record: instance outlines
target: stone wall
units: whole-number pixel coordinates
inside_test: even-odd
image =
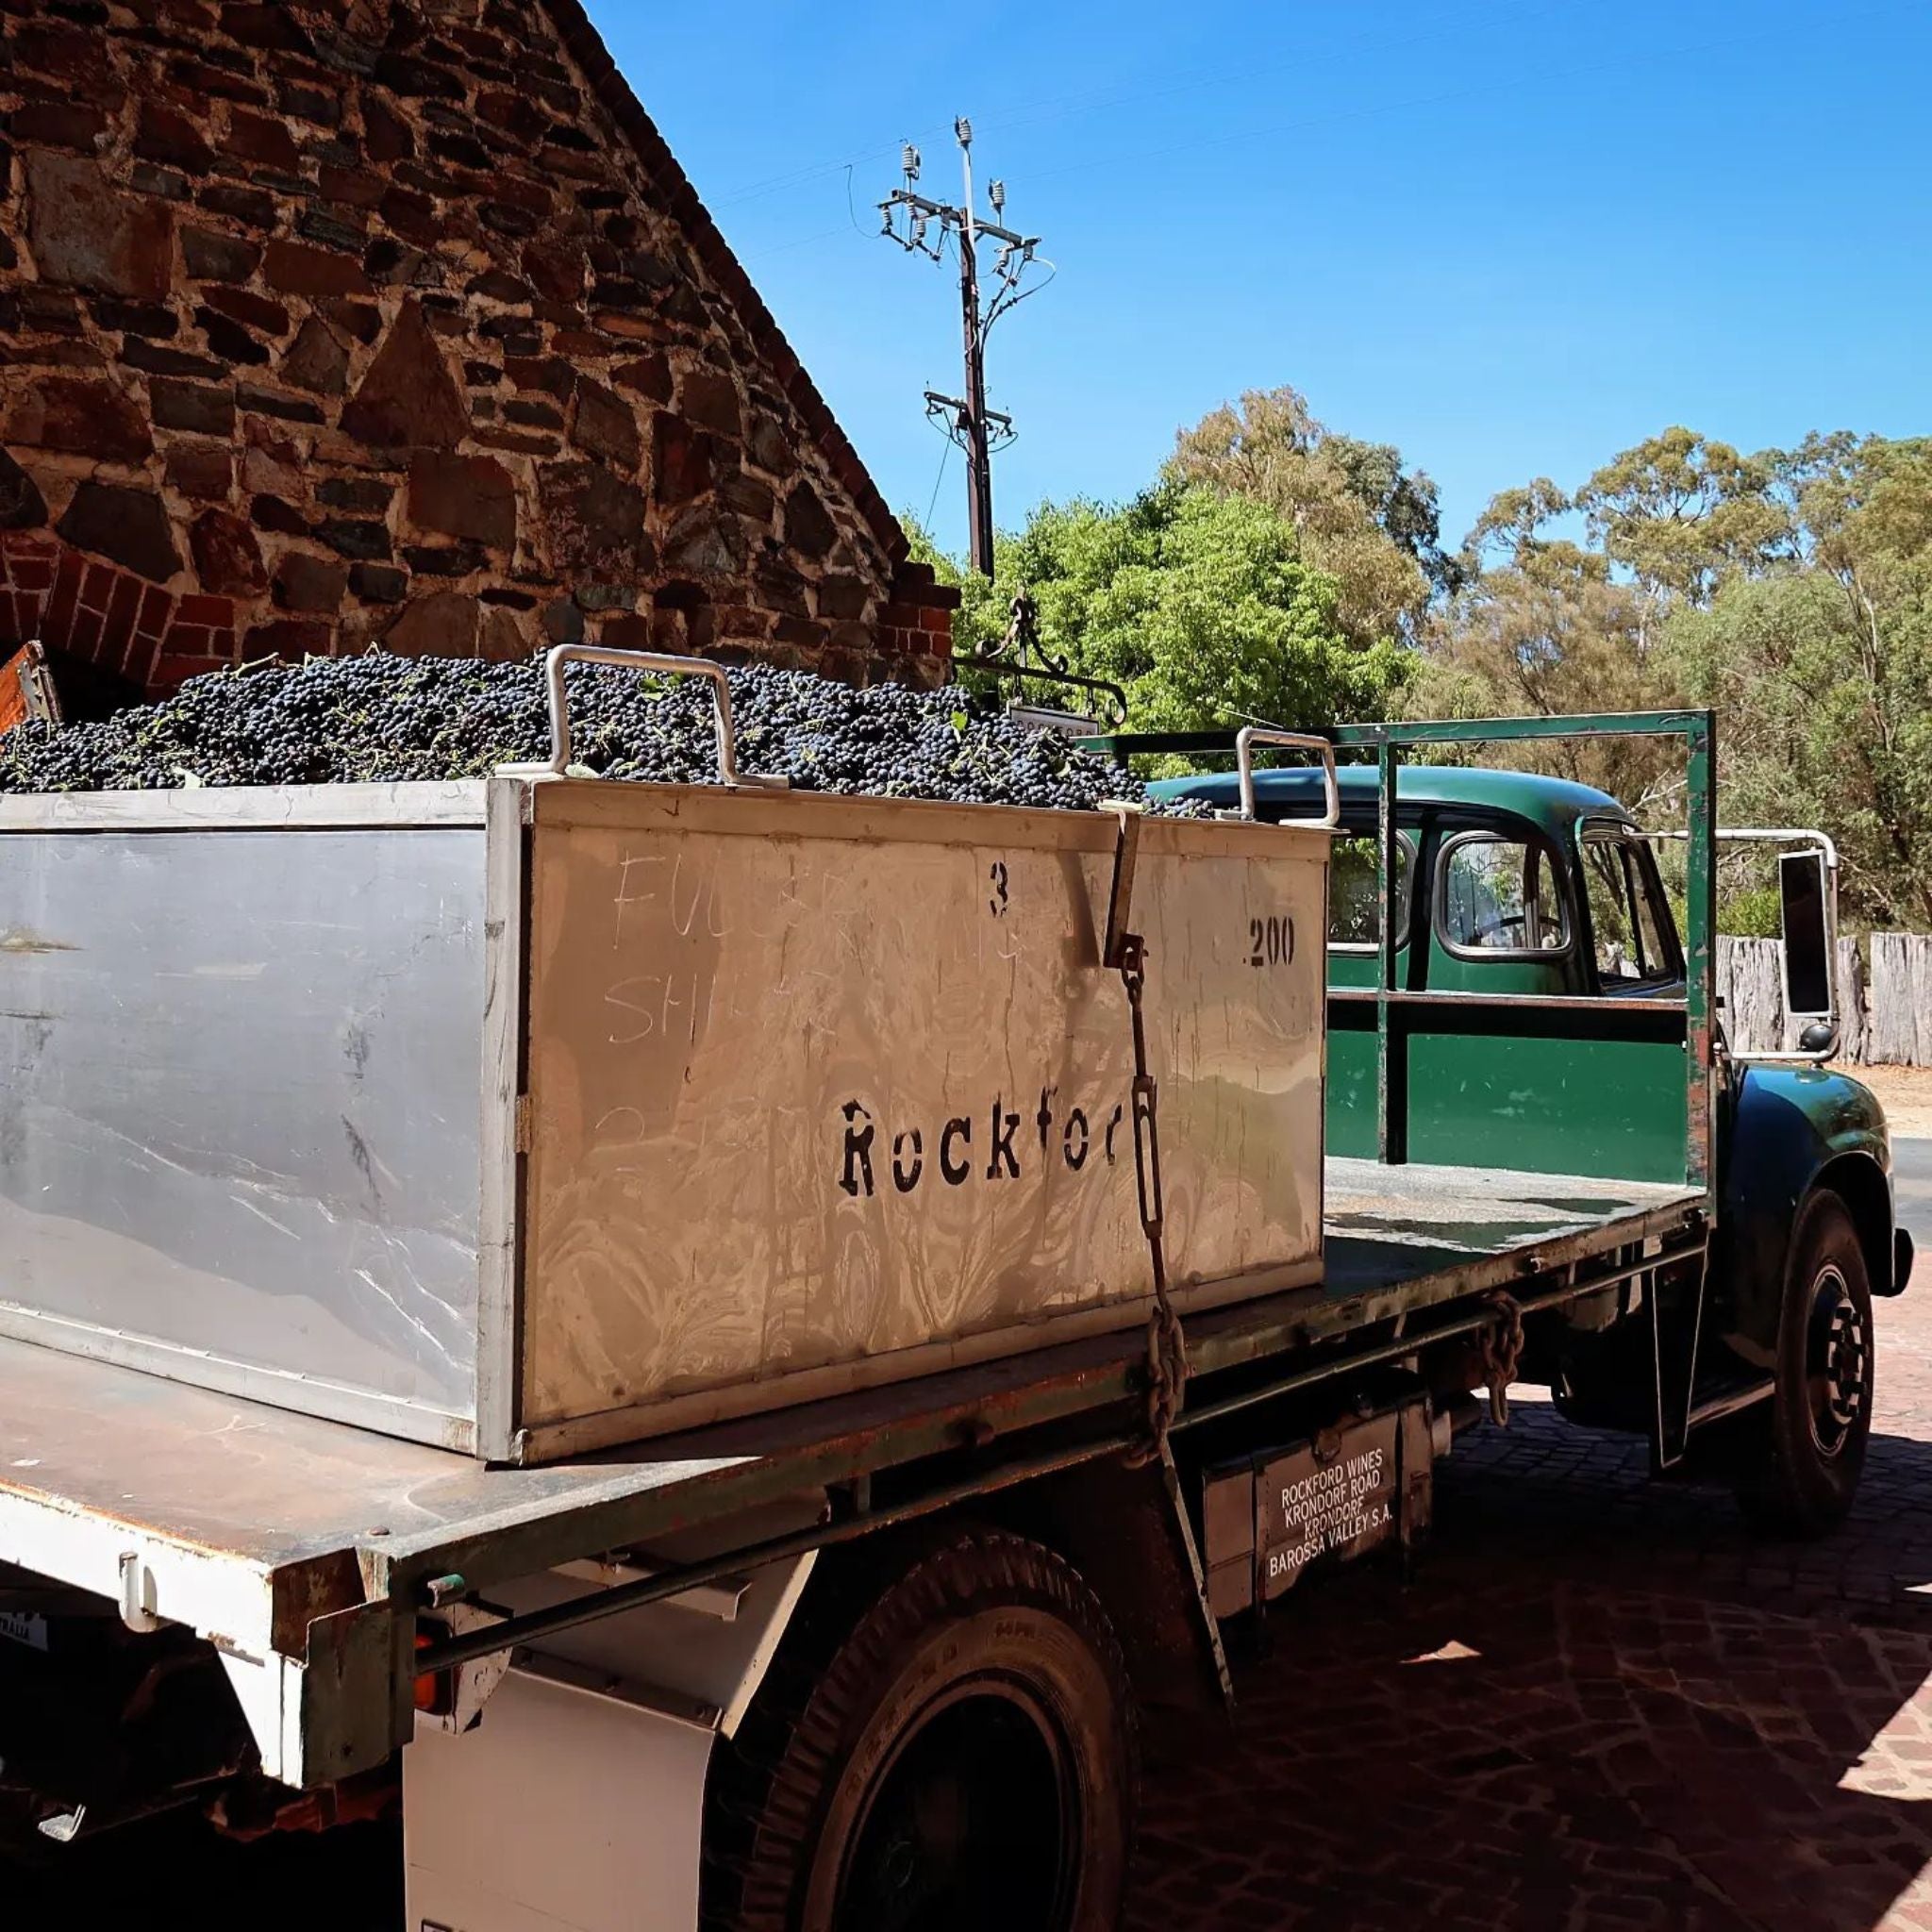
[[[851,678],[944,676],[951,594],[911,563],[888,508],[574,0],[0,0],[0,644],[31,636],[149,691],[237,658],[368,648],[507,658],[564,640],[774,658]]]

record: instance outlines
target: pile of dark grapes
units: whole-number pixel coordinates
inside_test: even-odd
[[[541,760],[550,754],[548,714],[541,661],[497,664],[375,654],[291,664],[271,661],[190,679],[172,697],[95,722],[63,726],[26,722],[0,740],[0,792],[25,792],[448,779],[484,775],[500,764]],[[1083,809],[1142,791],[1124,770],[955,687],[928,692],[891,683],[858,690],[806,673],[750,665],[729,671],[741,771],[783,775],[798,790]],[[716,779],[710,690],[702,679],[642,677],[627,670],[579,664],[568,668],[574,761],[608,778],[701,783]]]

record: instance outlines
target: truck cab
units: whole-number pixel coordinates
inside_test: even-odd
[[[1666,1178],[1682,1172],[1687,1103],[1681,1077],[1688,963],[1654,841],[1617,798],[1585,785],[1520,771],[1405,763],[1396,787],[1395,992],[1491,1010],[1486,1023],[1416,1032],[1404,1040],[1402,1159],[1491,1164],[1550,1175]],[[1701,1341],[1691,1340],[1691,1411],[1731,1402],[1795,1349],[1806,1358],[1817,1412],[1789,1458],[1823,1471],[1846,1454],[1869,1424],[1870,1313],[1836,1265],[1812,1254],[1820,1217],[1840,1218],[1856,1245],[1870,1295],[1901,1293],[1911,1274],[1911,1238],[1894,1224],[1888,1130],[1877,1101],[1860,1082],[1824,1063],[1836,1042],[1828,1024],[1804,1036],[1811,1050],[1757,1058],[1729,1052],[1715,1013],[1709,1111],[1715,1208]],[[1328,1019],[1324,1114],[1330,1154],[1388,1158],[1378,1117],[1377,989],[1383,974],[1377,862],[1382,774],[1366,764],[1341,768],[1327,928]],[[1594,1333],[1577,1327],[1540,1364],[1560,1405],[1580,1422],[1646,1427],[1626,1358],[1641,1308],[1627,1305]],[[1278,823],[1320,814],[1324,773],[1297,767],[1249,774],[1255,816]],[[1234,773],[1163,781],[1156,791],[1233,811],[1242,795]],[[1776,1510],[1795,1527],[1822,1528],[1848,1498],[1854,1469],[1811,1508]],[[1764,1444],[1754,1441],[1743,1467],[1761,1474]]]
[[[1397,983],[1404,991],[1517,999],[1683,999],[1685,960],[1651,844],[1616,799],[1588,787],[1512,771],[1405,766],[1398,791]],[[1658,1104],[1644,1109],[1634,1085],[1613,1106],[1570,1107],[1567,1084],[1553,1087],[1565,1105],[1527,1112],[1512,1080],[1512,1062],[1533,1049],[1547,1074],[1552,1042],[1494,1035],[1478,1041],[1436,1043],[1412,1074],[1411,1158],[1427,1158],[1436,1140],[1455,1138],[1461,1157],[1535,1172],[1590,1172],[1612,1113],[1633,1146],[1622,1151],[1631,1175],[1662,1177],[1680,1152],[1681,1120],[1673,1118],[1668,1082],[1643,1083]],[[1375,858],[1379,805],[1378,773],[1359,765],[1340,770],[1341,821],[1333,850],[1327,941],[1331,994],[1374,988],[1380,938]],[[1344,997],[1331,1000],[1326,1127],[1331,1153],[1374,1155],[1374,1034],[1358,1024],[1361,1008]],[[1257,815],[1277,822],[1307,819],[1319,802],[1322,774],[1292,768],[1254,774]],[[1165,782],[1160,791],[1230,808],[1237,794],[1232,774]],[[1564,1047],[1580,1082],[1599,1077],[1599,1058],[1586,1041]]]

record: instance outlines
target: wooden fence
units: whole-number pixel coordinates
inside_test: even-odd
[[[1932,1065],[1932,936],[1875,932],[1869,939],[1869,964],[1856,940],[1840,940],[1838,944],[1838,999],[1841,1024],[1840,1058],[1857,1064]],[[1781,941],[1719,937],[1716,985],[1732,1050],[1741,1053],[1790,1050],[1795,1045],[1795,1030],[1784,1014],[1780,963]]]

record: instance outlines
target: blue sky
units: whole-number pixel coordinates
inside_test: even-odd
[[[1751,449],[1835,426],[1901,435],[1932,430],[1932,5],[1724,0],[1386,0],[1386,4],[990,0],[969,7],[759,0],[699,9],[590,0],[609,45],[894,507],[926,512],[947,548],[963,549],[963,477],[923,415],[922,390],[958,391],[956,275],[881,241],[874,203],[898,181],[898,142],[909,135],[924,151],[925,190],[957,200],[956,113],[974,121],[975,176],[1008,181],[1008,222],[1040,237],[1058,278],[993,332],[989,400],[1015,415],[1022,435],[994,471],[998,521],[1011,526],[1042,496],[1126,496],[1151,478],[1179,426],[1245,388],[1293,382],[1330,426],[1396,444],[1441,485],[1445,536],[1456,541],[1493,491],[1545,473],[1571,488],[1608,456],[1674,421]]]

